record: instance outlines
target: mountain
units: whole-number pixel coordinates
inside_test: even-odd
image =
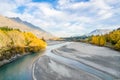
[[[28,26],[34,29],[41,30],[39,31],[47,32],[45,31],[39,27],[32,24],[26,21],[21,20],[19,17],[11,17],[13,18],[9,18],[17,22]]]
[[[107,29],[97,29],[93,31],[86,35],[87,36],[97,35],[101,35],[109,33],[109,32],[113,30]]]
[[[41,38],[44,37],[44,39],[50,39],[56,37],[51,34],[43,30],[42,29],[35,26],[30,23],[26,22],[19,19],[18,18],[13,20],[13,19],[8,18],[0,15],[0,27],[7,26],[11,28],[18,29],[22,30],[20,31],[25,31],[34,33],[37,37]],[[27,26],[29,25],[28,24],[31,25],[32,26]],[[29,23],[27,24],[25,23]],[[20,21],[22,22],[19,22]]]

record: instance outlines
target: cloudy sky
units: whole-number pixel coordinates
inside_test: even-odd
[[[88,33],[93,30],[98,29],[113,29],[119,27],[120,27],[120,0],[0,0],[0,14],[9,17],[19,17],[23,20],[30,22],[35,25],[36,25],[49,32],[57,36],[67,36],[80,35]]]

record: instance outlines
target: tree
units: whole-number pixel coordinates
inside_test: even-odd
[[[115,49],[120,50],[120,40],[116,43],[115,48]]]
[[[104,46],[106,44],[106,40],[105,40],[104,36],[100,36],[99,39],[99,44],[100,46]]]
[[[96,45],[103,46],[106,44],[106,40],[105,40],[104,36],[98,36],[100,35],[96,36],[92,36],[92,43]]]

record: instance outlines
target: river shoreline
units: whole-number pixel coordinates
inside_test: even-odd
[[[4,59],[3,61],[0,61],[0,67],[5,66],[3,65],[8,64],[22,57],[30,54],[35,54],[32,52],[27,52],[23,54],[24,55],[18,54],[16,55],[7,60],[8,59]],[[43,49],[39,51],[37,52],[41,52],[45,50],[46,49]]]
[[[11,59],[7,60],[6,59],[2,61],[0,61],[0,67],[5,66],[3,65],[8,64],[24,56],[31,54],[32,53],[27,53],[23,55],[18,54],[12,57]]]
[[[20,58],[26,55],[28,55],[32,53],[30,52],[26,52],[26,53],[22,55],[20,54],[18,54],[10,58],[9,60],[5,59],[1,61],[0,62],[0,67],[13,61],[15,61],[15,60]],[[64,41],[60,41],[62,42],[58,41],[47,41],[47,44],[50,46],[62,43],[66,42]],[[43,50],[45,49],[41,50],[41,51],[45,51]],[[14,52],[14,51],[13,50],[13,52]]]
[[[112,49],[112,50],[120,52],[120,50],[116,49],[114,49],[116,48],[108,43],[106,45],[102,46],[96,45],[92,43],[84,41],[73,41],[75,42],[79,42],[89,44],[94,45],[92,46],[104,47]]]
[[[8,48],[10,47],[5,47],[0,50],[0,52],[1,54],[2,52],[2,56],[0,53],[0,62],[0,67],[4,65],[5,64],[9,63],[23,56],[27,55],[31,53],[35,53],[45,50],[44,48],[42,49],[43,48],[39,48],[39,46],[29,46],[21,47],[13,46],[15,47],[12,47]]]
[[[1,61],[0,62],[0,67],[13,61],[15,61],[15,60],[27,55],[31,54],[31,52],[26,52],[26,53],[22,55],[20,54],[18,54],[10,58],[9,60],[5,59]],[[64,41],[60,41],[62,42],[58,41],[47,41],[47,44],[50,46],[62,43],[66,42]],[[41,50],[39,51],[44,51],[45,49]],[[14,51],[13,50],[13,52],[14,52]]]

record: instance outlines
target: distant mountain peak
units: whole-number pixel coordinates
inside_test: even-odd
[[[18,19],[18,20],[22,20],[18,17],[12,17]]]
[[[98,35],[103,35],[108,33],[112,30],[108,29],[97,29],[93,31],[88,34],[87,35],[87,36]]]
[[[23,21],[18,17],[11,17],[13,18],[9,18],[19,23],[23,23]]]
[[[21,20],[19,17],[11,17],[13,18],[9,18],[19,23],[21,23],[30,27],[31,28],[39,30],[43,32],[47,32],[45,31],[39,27],[34,25],[29,22]]]

